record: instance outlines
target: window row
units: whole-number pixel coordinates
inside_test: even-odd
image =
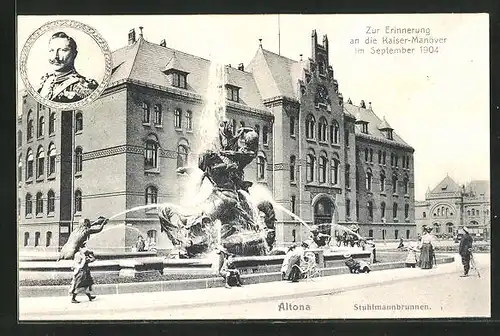
[[[433,214],[436,217],[442,217],[453,216],[453,209],[448,206],[441,206],[437,208],[436,208]]]
[[[49,190],[47,194],[47,198],[45,199],[42,192],[37,193],[34,200],[30,193],[27,193],[25,197],[25,216],[27,217],[33,215],[33,202],[35,202],[35,214],[40,215],[44,214],[44,203],[46,202],[47,206],[46,207],[46,214],[49,215],[53,214],[55,210],[55,194],[53,190]]]
[[[365,148],[364,152],[364,156],[365,162],[369,162],[373,163],[373,149]],[[390,161],[391,167],[397,167],[399,166],[400,158],[399,156],[392,153],[391,152],[391,156]],[[378,164],[386,165],[386,152],[384,151],[379,150],[378,153]],[[408,156],[402,156],[401,158],[402,168],[409,169],[410,167],[410,157]]]
[[[159,159],[160,145],[157,136],[151,133],[145,143],[144,154],[144,170],[155,170],[159,169]],[[183,167],[187,165],[188,161],[188,156],[190,152],[190,149],[186,141],[180,141],[177,147],[177,168]]]
[[[372,172],[369,168],[365,175],[365,188],[369,191],[373,191],[373,176]],[[386,189],[386,176],[383,170],[380,174],[380,192],[385,193]],[[398,178],[395,173],[392,177],[392,193],[398,193]],[[409,179],[406,174],[403,179],[403,193],[408,196],[409,188]]]
[[[373,221],[374,211],[374,206],[372,201],[367,202],[368,219]],[[386,215],[386,203],[381,201],[380,208],[380,218],[385,221]],[[392,212],[393,219],[397,219],[398,211],[398,203],[393,203]],[[351,216],[351,203],[348,198],[346,201],[346,216],[349,217]],[[404,218],[407,219],[409,218],[409,204],[405,204],[404,209]],[[359,218],[359,203],[357,203],[357,213]]]
[[[384,239],[388,238],[386,229],[382,229],[382,239]],[[399,239],[399,231],[400,230],[396,229],[394,231],[394,239]],[[368,237],[372,238],[373,236],[374,238],[374,233],[373,229],[369,229],[368,233]],[[406,230],[406,239],[410,239],[410,230]]]
[[[144,101],[142,106],[143,112],[143,124],[151,124],[151,120],[155,126],[163,126],[163,112],[161,104],[155,104],[153,107],[153,116],[151,116],[151,111],[150,104]],[[193,130],[193,115],[192,111],[186,111],[184,115],[181,108],[176,108],[174,112],[174,127],[177,129],[183,129],[183,120],[185,117],[185,126],[187,130]]]
[[[47,161],[45,161],[45,152],[43,146],[39,146],[36,153],[36,157],[34,157],[32,149],[28,148],[25,160],[23,159],[22,153],[18,159],[18,182],[21,182],[23,179],[23,170],[25,175],[25,180],[29,182],[32,180],[34,173],[36,167],[36,178],[38,179],[43,178],[46,168],[47,174],[49,177],[55,174],[56,164],[56,148],[54,144],[55,143],[51,143],[48,150]],[[23,169],[23,164],[25,161],[25,169]]]
[[[468,210],[467,211],[467,215],[469,216],[473,215],[471,216],[479,216],[480,214],[480,210],[478,209],[473,208]],[[490,212],[489,209],[485,209],[484,212],[485,215],[489,215]]]
[[[339,168],[340,162],[339,158],[337,154],[333,154],[333,158],[329,160],[325,154],[320,154],[319,161],[311,149],[310,152],[306,157],[306,182],[310,183],[312,182],[327,183],[328,179],[328,170],[330,171],[329,180],[331,184],[336,185],[339,183]],[[296,159],[294,155],[290,159],[290,180],[295,182],[296,164]]]
[[[52,243],[52,239],[53,235],[51,231],[47,231],[45,237],[45,247],[49,247]],[[24,239],[23,246],[25,247],[30,246],[31,242],[30,241],[30,233],[25,231],[24,235]],[[39,231],[35,232],[34,245],[36,247],[40,246],[41,234]]]
[[[32,110],[29,110],[27,117],[27,130],[26,128],[27,141],[33,140],[35,123],[34,119],[34,114]],[[37,124],[37,137],[42,137],[45,133],[45,118],[43,115],[38,117]],[[55,129],[56,113],[54,112],[49,112],[49,120],[48,129],[49,135],[55,134]],[[18,146],[22,146],[22,132],[20,129],[17,134],[18,138]]]
[[[262,141],[263,145],[268,145],[269,143],[269,129],[267,125],[264,125],[262,128],[262,132],[261,132],[260,125],[256,124],[254,128],[255,132],[256,131],[259,136],[259,144],[261,139],[260,138],[260,137],[262,133]],[[240,122],[240,127],[245,127],[245,123],[244,122]],[[237,124],[236,123],[235,119],[234,121],[233,119],[233,125]],[[233,127],[234,131],[236,128]]]
[[[328,141],[333,144],[338,144],[340,141],[339,130],[340,130],[338,122],[334,119],[330,125],[329,125],[325,117],[321,117],[316,128],[316,121],[315,117],[310,113],[306,118],[306,139],[314,139],[317,134],[317,139],[321,142],[326,142]],[[293,118],[290,120],[294,120]]]

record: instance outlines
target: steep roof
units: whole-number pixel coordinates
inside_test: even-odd
[[[405,146],[406,147],[413,148],[405,142],[396,132],[393,132],[393,140],[388,140],[383,132],[378,128],[383,122],[373,111],[371,108],[362,108],[362,107],[347,103],[345,103],[344,108],[348,113],[355,116],[357,120],[362,120],[368,123],[368,136],[388,141]],[[360,130],[356,129],[356,135],[364,135]]]
[[[488,197],[490,196],[490,182],[487,180],[475,180],[468,183],[465,188],[467,193],[471,193],[475,195],[475,196]]]
[[[248,71],[252,72],[263,99],[267,99],[279,96],[284,96],[289,98],[298,99],[298,94],[296,86],[298,78],[301,76],[302,66],[300,62],[285,57],[264,49],[260,47],[247,67]]]
[[[384,115],[382,123],[378,126],[378,129],[381,130],[393,129],[389,124],[386,119]]]
[[[111,83],[127,79],[139,81],[160,86],[168,86],[166,74],[163,71],[172,66],[183,68],[178,69],[189,73],[187,80],[187,91],[203,96],[206,94],[209,79],[210,67],[212,62],[203,58],[170,48],[161,46],[147,41],[141,37],[134,44],[124,47],[113,52],[113,59],[114,69],[111,79]],[[232,68],[227,71],[228,75],[227,82],[240,87],[240,103],[256,109],[267,110],[263,103],[255,81],[253,77],[250,73]]]
[[[460,192],[461,188],[460,185],[455,182],[452,178],[447,175],[433,190],[432,188],[431,194],[449,193],[453,193]]]

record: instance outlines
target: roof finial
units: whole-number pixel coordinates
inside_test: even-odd
[[[143,28],[145,28],[141,26],[139,27],[140,31],[140,36],[143,37]]]
[[[372,108],[372,104],[373,103],[369,102],[369,107],[370,111]],[[384,118],[385,120],[385,117]]]
[[[262,47],[262,38],[259,38],[259,47],[263,48]]]
[[[300,61],[303,61],[303,57],[302,59],[303,55],[303,54],[298,55],[300,56]]]

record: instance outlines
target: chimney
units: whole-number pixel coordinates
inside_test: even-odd
[[[239,63],[238,68],[238,70],[243,71],[244,71],[244,64],[243,63]]]
[[[263,48],[262,47],[262,38],[259,38],[259,47]]]
[[[369,107],[370,111],[372,108],[372,104],[373,103],[369,102]]]
[[[143,37],[143,27],[141,26],[139,27],[140,31],[140,34],[139,34],[142,39]]]
[[[130,45],[136,42],[136,38],[135,29],[131,29],[128,34],[128,45]]]
[[[361,107],[362,108],[366,108],[366,105],[364,100],[361,100],[360,108]]]
[[[166,40],[164,39],[162,39],[160,43],[161,48],[162,47],[166,47]]]

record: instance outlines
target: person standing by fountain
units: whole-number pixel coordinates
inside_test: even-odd
[[[300,245],[292,245],[285,256],[282,266],[281,270],[282,274],[282,280],[288,280],[294,282],[298,282],[301,276],[301,272],[300,265],[304,265],[307,263],[304,257],[305,251],[309,246],[307,243],[304,242]]]
[[[420,265],[421,269],[432,269],[433,265],[434,254],[434,250],[435,238],[431,233],[432,231],[432,227],[426,227],[422,236],[419,246],[421,250],[420,259]]]
[[[141,252],[145,251],[145,241],[141,234],[140,236],[139,234],[138,238],[138,242],[137,240],[136,245],[135,247],[137,252]]]
[[[85,292],[90,301],[94,300],[96,297],[92,295],[91,296],[92,286],[94,283],[93,279],[91,275],[90,270],[89,263],[93,262],[96,260],[93,253],[86,248],[86,242],[83,242],[78,250],[74,256],[74,265],[73,278],[71,283],[69,292],[72,296],[71,301],[73,303],[80,303],[76,300],[76,296],[80,293]]]

